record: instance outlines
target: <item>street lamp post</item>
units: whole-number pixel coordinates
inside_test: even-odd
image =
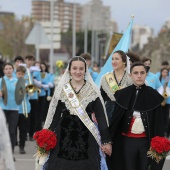
[[[72,35],[73,33],[72,38],[73,36],[72,41],[72,57],[75,57],[76,55],[76,4],[74,4],[73,7],[73,31]]]
[[[40,33],[41,35],[40,30],[40,23],[38,22],[34,23],[38,25],[37,33],[37,37],[35,46],[36,50],[36,61],[39,61],[40,57],[39,58],[40,50],[39,52],[40,38]]]
[[[92,24],[91,37],[91,55],[93,59],[94,55],[94,43],[95,35],[95,31],[93,30],[93,26]]]
[[[88,30],[87,19],[87,15],[85,12],[85,22],[84,26],[85,24],[84,31],[84,53],[87,53],[87,49],[88,37]]]
[[[50,58],[49,59],[50,63],[49,61],[50,65],[50,72],[53,73],[53,59],[54,51],[53,47],[54,49],[53,44],[53,33],[54,19],[54,15],[53,17],[54,11],[54,0],[51,0],[50,7],[50,14],[51,28],[50,34],[51,36],[51,41],[50,54]]]

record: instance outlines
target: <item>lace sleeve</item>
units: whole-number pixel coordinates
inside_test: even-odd
[[[101,140],[102,144],[106,143],[111,142],[111,141],[108,128],[104,112],[103,105],[102,106],[99,96],[93,103],[93,108],[98,124],[99,129],[101,136]]]

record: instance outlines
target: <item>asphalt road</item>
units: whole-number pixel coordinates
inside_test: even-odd
[[[19,154],[19,150],[18,146],[15,147],[15,151],[14,156],[15,154],[16,163],[15,161],[16,170],[34,170],[35,161],[35,157],[32,156],[36,153],[36,145],[34,141],[27,141],[26,144],[25,151],[26,149],[26,154]],[[165,162],[163,170],[170,170],[170,156],[168,156],[167,160]]]

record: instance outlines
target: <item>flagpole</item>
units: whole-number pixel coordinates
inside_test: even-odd
[[[84,53],[87,53],[87,48],[88,34],[87,21],[86,12],[85,15],[85,22],[84,35]]]
[[[99,42],[98,35],[98,31],[96,29],[95,40],[95,61],[98,62],[99,48]]]

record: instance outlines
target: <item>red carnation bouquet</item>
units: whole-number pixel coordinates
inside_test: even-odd
[[[170,153],[170,141],[167,139],[163,137],[155,136],[157,137],[152,138],[151,141],[151,145],[149,151],[147,153],[148,157],[150,157],[156,161],[158,163],[163,159],[165,159]]]
[[[37,147],[38,152],[37,153],[38,157],[40,157],[44,155],[44,154],[48,154],[48,153],[51,149],[55,148],[55,147],[57,143],[57,139],[56,134],[52,131],[47,129],[43,129],[35,133],[33,137],[36,141]]]

